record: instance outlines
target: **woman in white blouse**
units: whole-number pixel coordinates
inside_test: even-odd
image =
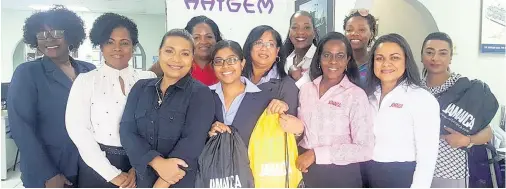
[[[287,58],[286,63],[284,67],[285,71],[289,75],[296,81],[296,85],[300,88],[304,84],[311,81],[309,77],[309,70],[313,57],[315,53],[318,39],[318,35],[315,24],[315,21],[311,14],[305,11],[297,11],[291,16],[290,21],[290,27],[289,32],[285,41],[284,42],[283,47],[286,51],[288,55]]]
[[[128,18],[114,13],[106,13],[97,18],[90,33],[90,40],[94,46],[100,46],[105,62],[103,66],[86,74],[79,75],[70,91],[66,112],[66,127],[70,137],[77,147],[83,160],[80,164],[78,173],[79,187],[91,188],[136,187],[135,171],[132,167],[120,142],[119,133],[120,122],[124,107],[130,90],[137,80],[156,77],[154,73],[134,70],[128,66],[132,56],[134,48],[138,43],[138,32],[136,24]]]
[[[405,39],[397,34],[389,34],[379,38],[372,48],[371,65],[369,70],[374,70],[368,75],[366,92],[375,111],[374,126],[375,144],[372,161],[365,163],[363,176],[367,186],[374,188],[395,188],[400,187],[404,188],[415,187],[430,188],[438,152],[440,118],[439,113],[439,105],[436,99],[427,91],[421,87],[421,78],[410,48]]]

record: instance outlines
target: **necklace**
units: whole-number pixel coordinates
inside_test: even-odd
[[[155,84],[156,88],[155,86],[158,98],[158,102],[157,100],[159,106],[161,106],[162,102],[162,99],[160,95],[161,92],[160,92],[158,87],[161,80],[161,79]]]

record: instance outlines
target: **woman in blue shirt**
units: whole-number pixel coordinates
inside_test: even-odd
[[[212,62],[213,68],[220,83],[210,86],[215,94],[216,114],[216,120],[208,135],[213,136],[219,132],[222,133],[226,131],[231,132],[230,126],[234,126],[238,131],[244,143],[248,145],[252,133],[258,119],[266,108],[271,112],[280,113],[280,122],[284,130],[290,133],[301,134],[303,130],[303,123],[294,116],[293,116],[277,110],[289,109],[285,102],[274,100],[270,95],[270,91],[262,90],[241,74],[245,66],[245,60],[240,45],[234,41],[225,40],[217,43],[212,52],[213,61]]]
[[[130,161],[137,173],[137,186],[141,188],[153,187],[156,181],[156,186],[171,187],[194,188],[198,158],[205,144],[208,132],[214,120],[215,110],[214,102],[209,100],[214,97],[208,87],[193,79],[189,73],[193,61],[194,47],[192,36],[187,31],[180,29],[173,29],[165,34],[159,49],[159,63],[164,75],[160,78],[139,80],[132,88],[127,101],[120,126],[120,137],[121,143],[126,151]]]
[[[44,54],[44,57],[19,65],[14,72],[8,92],[8,117],[14,141],[20,150],[20,166],[22,174],[21,179],[25,188],[33,188],[55,187],[60,188],[76,185],[78,171],[79,153],[66,132],[65,125],[65,114],[68,96],[74,80],[78,74],[88,72],[96,67],[89,63],[75,60],[69,56],[69,51],[76,51],[85,38],[85,33],[82,19],[73,12],[61,6],[57,6],[49,10],[35,13],[26,20],[23,29],[24,42]]]

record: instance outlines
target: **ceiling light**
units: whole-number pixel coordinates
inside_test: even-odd
[[[64,6],[68,9],[77,12],[86,12],[91,11],[87,8],[82,6]],[[55,6],[51,5],[30,5],[29,7],[36,10],[48,10]]]

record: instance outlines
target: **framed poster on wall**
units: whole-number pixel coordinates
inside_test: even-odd
[[[319,36],[323,36],[329,32],[334,31],[334,0],[295,0],[295,11],[302,10],[309,12],[314,18],[316,23],[315,22]]]
[[[506,1],[502,0],[482,0],[481,13],[481,39],[480,45],[481,53],[488,53],[505,54],[506,52],[506,5]]]

